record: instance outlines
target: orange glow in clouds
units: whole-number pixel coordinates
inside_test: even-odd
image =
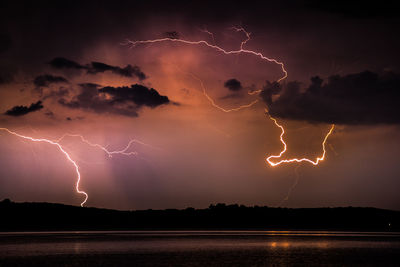
[[[17,133],[6,128],[0,128],[1,131],[5,131],[10,134],[17,137],[34,142],[46,143],[55,146],[64,154],[67,159],[73,166],[77,175],[75,187],[77,193],[83,195],[84,199],[80,205],[82,206],[88,201],[88,194],[78,188],[81,180],[81,176],[77,162],[71,158],[70,154],[66,151],[60,143],[66,136],[77,137],[83,142],[93,147],[97,147],[111,157],[115,154],[125,155],[126,156],[137,155],[137,152],[130,152],[129,149],[133,143],[137,143],[143,145],[145,144],[135,139],[129,141],[126,147],[121,150],[113,151],[109,151],[103,146],[89,142],[82,135],[72,134],[64,134],[62,137],[55,141],[42,138],[35,138]],[[133,41],[128,41],[127,45],[136,46],[140,44],[145,44],[167,42],[175,42],[192,45],[204,45],[226,55],[239,54],[243,54],[254,55],[265,61],[272,62],[280,66],[284,75],[276,81],[280,82],[287,78],[288,74],[283,63],[278,61],[275,59],[266,57],[260,52],[245,49],[244,46],[250,39],[250,34],[242,28],[231,27],[232,29],[238,32],[242,32],[246,35],[246,39],[240,43],[240,49],[228,51],[214,44],[211,44],[205,40],[195,41],[191,41],[182,39],[168,38],[164,38],[151,40]],[[283,138],[285,131],[282,125],[278,124],[277,120],[269,115],[267,110],[267,113],[276,126],[281,129],[280,141],[283,145],[283,150],[277,155],[272,155],[266,158],[267,163],[273,167],[284,163],[303,162],[307,162],[313,165],[318,165],[320,161],[324,160],[326,152],[325,145],[328,138],[332,133],[334,128],[333,124],[322,142],[323,154],[314,161],[307,158],[301,158],[285,159],[278,161],[272,161],[280,159],[287,150],[287,146]],[[213,106],[223,112],[229,112],[238,111],[242,109],[251,107],[259,101],[258,98],[248,104],[242,105],[238,107],[230,109],[226,109],[220,106],[208,95],[204,84],[200,78],[190,73],[193,78],[199,81],[204,95]],[[257,90],[253,91],[249,91],[248,94],[253,95],[258,94],[262,90]],[[206,30],[202,30],[211,36],[215,44],[214,34]]]
[[[271,62],[280,65],[283,75],[276,82],[280,82],[287,78],[288,74],[283,63],[275,59],[264,56],[261,52],[245,49],[244,46],[251,38],[251,34],[241,27],[232,27],[232,29],[238,32],[243,32],[247,38],[240,43],[240,49],[227,51],[216,44],[211,44],[205,40],[193,41],[176,38],[164,38],[149,40],[126,41],[128,44],[134,47],[140,44],[148,44],[166,42],[175,42],[192,45],[204,45],[217,51],[227,55],[236,54],[245,54],[254,55],[265,61]],[[283,150],[277,155],[272,155],[266,158],[268,164],[273,167],[285,163],[291,163],[295,162],[299,163],[303,162],[307,162],[315,166],[319,164],[319,162],[324,160],[326,152],[325,144],[328,138],[332,133],[334,129],[334,125],[332,124],[322,143],[323,154],[314,161],[307,158],[295,158],[282,160],[275,162],[271,160],[276,159],[280,159],[287,150],[287,146],[283,138],[285,131],[282,125],[278,124],[276,119],[269,115],[267,110],[266,112],[277,127],[281,129],[280,141],[283,145]],[[251,107],[259,101],[255,100],[248,104],[230,109],[226,109],[218,105],[207,93],[206,89],[202,80],[193,74],[189,73],[193,78],[199,81],[204,95],[208,100],[212,106],[224,112],[238,111],[242,109]],[[214,34],[206,30],[201,30],[209,35],[215,43]],[[254,95],[260,93],[261,90],[248,91],[248,95]]]
[[[175,38],[164,38],[149,40],[144,40],[132,41],[128,40],[127,43],[133,47],[142,44],[146,44],[166,42],[175,42],[193,45],[205,45],[227,55],[234,54],[247,54],[254,55],[266,61],[275,63],[280,65],[281,69],[284,74],[282,77],[277,80],[279,82],[283,80],[288,76],[287,72],[283,63],[278,61],[276,59],[265,57],[261,52],[257,52],[250,50],[242,48],[250,39],[250,34],[242,28],[231,27],[233,30],[244,32],[247,38],[245,41],[241,42],[240,49],[236,50],[232,50],[228,51],[216,45],[211,44],[205,40],[195,41],[191,41],[183,39]]]

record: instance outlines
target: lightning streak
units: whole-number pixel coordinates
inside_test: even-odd
[[[128,143],[123,149],[119,150],[111,151],[107,149],[107,148],[103,146],[98,144],[92,143],[86,139],[81,135],[77,134],[71,134],[67,133],[57,140],[57,142],[61,142],[64,138],[68,136],[71,137],[77,137],[83,142],[89,145],[89,146],[96,147],[103,151],[111,158],[114,154],[119,154],[127,156],[133,156],[131,155],[137,156],[139,152],[134,151],[132,152],[128,152],[129,148],[134,144],[136,143],[142,145],[152,147],[153,149],[157,149],[156,148],[147,144],[136,139],[131,139]]]
[[[226,55],[239,54],[247,54],[256,56],[265,61],[272,62],[280,66],[283,73],[283,76],[276,81],[280,82],[287,78],[288,75],[284,63],[272,58],[267,57],[262,54],[263,53],[243,48],[251,38],[251,33],[246,31],[243,27],[230,27],[237,32],[245,33],[246,39],[240,43],[240,49],[234,50],[227,50],[215,44],[214,35],[207,30],[201,30],[212,37],[214,44],[211,44],[205,40],[193,41],[176,38],[166,38],[132,41],[128,40],[126,44],[132,47],[142,44],[149,44],[167,42],[175,42],[192,45],[204,45]],[[282,125],[279,124],[276,119],[269,115],[267,110],[266,112],[277,127],[281,129],[280,141],[283,145],[283,150],[277,155],[272,155],[266,158],[268,164],[273,167],[283,163],[304,162],[308,162],[315,166],[319,164],[319,162],[324,160],[326,151],[325,145],[328,138],[332,133],[334,129],[334,124],[332,124],[322,143],[323,154],[315,160],[311,160],[307,158],[300,158],[286,159],[275,162],[272,159],[280,159],[287,150],[287,146],[283,138],[285,131]],[[194,79],[198,80],[202,88],[203,93],[209,101],[211,105],[224,112],[238,111],[244,108],[247,108],[252,106],[258,102],[258,99],[248,104],[239,106],[238,108],[226,109],[216,104],[214,100],[208,95],[206,89],[202,80],[193,74],[189,73]],[[261,90],[254,90],[247,93],[250,95],[260,94]]]
[[[261,52],[245,49],[244,46],[251,38],[250,37],[251,33],[248,32],[241,27],[232,27],[232,29],[238,32],[242,32],[246,35],[246,39],[242,41],[238,50],[226,50],[215,44],[215,40],[213,34],[207,30],[202,30],[211,36],[214,44],[211,44],[205,40],[193,41],[176,38],[163,38],[151,40],[127,41],[127,43],[133,47],[142,44],[148,44],[166,42],[175,42],[193,45],[204,45],[226,55],[243,54],[254,55],[265,61],[272,62],[280,66],[283,73],[283,76],[278,79],[277,82],[281,82],[282,80],[286,79],[288,74],[283,63],[275,59],[264,56]],[[137,152],[128,152],[128,151],[132,144],[137,143],[148,146],[148,145],[135,139],[130,140],[125,148],[114,151],[110,151],[105,147],[98,144],[94,144],[87,140],[82,135],[74,134],[64,134],[62,137],[55,141],[42,138],[35,138],[19,134],[6,128],[0,128],[0,130],[5,131],[12,135],[16,136],[20,138],[34,142],[43,142],[57,147],[64,155],[70,163],[74,166],[77,177],[75,188],[77,193],[84,195],[84,199],[80,205],[83,206],[88,201],[88,194],[78,188],[81,180],[81,176],[77,162],[72,159],[68,152],[64,149],[60,143],[66,136],[79,137],[81,141],[93,147],[97,147],[106,153],[110,158],[115,154],[119,154],[127,156],[137,155]],[[302,162],[307,162],[315,165],[324,160],[326,152],[325,145],[326,141],[333,131],[334,126],[333,124],[322,142],[323,154],[314,161],[306,158],[297,159],[297,158],[282,160],[273,163],[272,159],[280,159],[287,149],[287,146],[283,138],[285,131],[283,127],[279,124],[275,118],[269,116],[270,118],[281,131],[280,140],[283,145],[283,150],[277,155],[270,156],[265,160],[272,166],[276,166],[283,163]],[[203,93],[212,105],[213,106],[224,112],[238,111],[252,106],[258,102],[258,99],[246,105],[242,105],[236,108],[228,109],[223,108],[216,104],[214,100],[208,95],[205,86],[201,79],[192,74],[190,74],[194,79],[198,80],[202,88]],[[248,95],[253,95],[258,94],[261,90],[248,91]]]
[[[333,144],[328,143],[328,145],[331,150],[335,155],[336,156],[338,156],[339,155],[332,145]]]
[[[156,150],[156,148],[151,146],[136,139],[131,139],[128,143],[124,148],[120,150],[110,151],[105,147],[98,144],[92,143],[86,139],[82,135],[76,134],[65,134],[60,138],[58,140],[54,141],[48,139],[40,138],[35,138],[19,134],[6,128],[0,128],[2,130],[7,132],[12,135],[28,140],[35,142],[44,142],[52,145],[57,147],[65,156],[70,163],[74,166],[77,175],[77,179],[75,187],[77,193],[82,194],[86,197],[80,205],[83,206],[87,202],[88,196],[86,192],[79,189],[79,185],[81,178],[81,176],[77,162],[71,158],[71,157],[62,146],[60,143],[64,138],[68,136],[73,137],[79,137],[81,141],[89,145],[90,146],[98,148],[105,152],[110,158],[115,154],[119,154],[127,156],[138,155],[138,153],[134,151],[132,152],[128,152],[129,148],[135,143],[137,143],[145,146],[149,146]]]
[[[191,73],[188,73],[191,77],[197,80],[200,84],[204,95],[208,100],[211,104],[211,105],[220,110],[227,113],[234,111],[238,111],[244,108],[248,108],[252,106],[258,102],[259,100],[257,99],[249,103],[250,104],[240,105],[239,107],[228,109],[226,109],[222,107],[215,103],[214,99],[208,95],[207,91],[203,82],[200,78]]]
[[[164,38],[149,40],[144,40],[132,41],[128,40],[126,44],[131,45],[129,46],[134,47],[140,44],[148,44],[166,42],[176,42],[193,45],[204,45],[211,48],[221,52],[226,55],[235,54],[247,54],[254,55],[266,61],[274,63],[280,65],[281,69],[284,74],[278,81],[279,82],[283,80],[287,77],[287,72],[283,63],[278,61],[275,59],[266,57],[260,52],[249,50],[244,48],[244,45],[251,39],[250,36],[251,33],[247,32],[244,28],[240,27],[230,27],[237,32],[242,32],[246,35],[246,39],[240,43],[240,49],[236,50],[226,50],[219,46],[210,43],[204,40],[196,41],[191,41],[183,39],[175,38]],[[251,107],[259,101],[255,100],[248,104],[242,105],[236,108],[226,109],[216,104],[214,100],[208,95],[204,84],[201,79],[192,74],[189,74],[194,78],[199,81],[205,96],[211,104],[213,106],[224,112],[238,111],[242,109]],[[249,91],[248,94],[250,95],[254,95],[260,92],[262,90],[257,90],[255,91]],[[210,35],[215,43],[214,35],[207,30],[201,30]]]
[[[243,27],[237,27],[234,26],[230,28],[234,30],[237,32],[242,32],[246,35],[246,39],[245,40],[241,42],[240,48],[241,50],[245,49],[242,47],[251,39],[250,34],[251,36],[251,33],[246,31]],[[283,63],[282,64],[283,66]]]
[[[34,138],[29,136],[25,136],[12,131],[6,128],[0,128],[0,130],[2,130],[7,132],[12,135],[28,140],[35,142],[43,142],[57,147],[65,156],[70,163],[74,166],[76,174],[77,174],[77,179],[75,187],[77,194],[82,194],[86,197],[80,205],[83,207],[83,206],[86,202],[88,198],[88,194],[86,192],[79,189],[79,184],[81,179],[81,175],[80,173],[78,164],[77,164],[57,141],[52,141],[47,139],[41,138]]]
[[[282,77],[277,80],[279,82],[285,79],[288,74],[283,63],[275,59],[264,56],[261,52],[257,52],[252,50],[245,49],[243,46],[250,40],[250,34],[242,28],[231,27],[238,32],[243,32],[246,36],[246,40],[241,42],[240,49],[236,50],[226,50],[223,48],[214,44],[211,44],[205,40],[193,41],[183,39],[175,38],[165,38],[145,40],[138,40],[134,41],[128,40],[126,44],[130,45],[134,47],[140,44],[147,44],[167,42],[175,42],[193,45],[204,45],[208,47],[216,50],[222,53],[227,55],[238,54],[248,54],[256,56],[263,60],[274,63],[280,65],[281,69],[284,74]]]
[[[215,40],[214,35],[213,33],[207,30],[207,28],[203,28],[205,29],[201,29],[199,30],[209,35],[212,39],[214,44],[215,44]]]
[[[276,126],[280,128],[281,130],[280,140],[283,145],[283,150],[277,155],[272,155],[267,158],[266,159],[269,165],[273,167],[279,165],[283,163],[289,163],[296,162],[298,163],[303,162],[307,162],[312,164],[313,165],[318,165],[319,162],[324,160],[326,152],[326,148],[325,145],[328,138],[330,136],[334,129],[334,124],[331,125],[330,129],[327,134],[326,134],[322,143],[323,152],[321,156],[316,159],[315,161],[305,158],[299,158],[301,159],[295,158],[291,159],[281,160],[277,162],[273,162],[272,159],[280,159],[282,156],[287,150],[287,146],[283,138],[285,131],[282,125],[278,124],[277,120],[273,117],[269,116]]]
[[[288,201],[291,194],[293,190],[294,190],[298,183],[300,178],[300,174],[299,171],[298,171],[301,165],[297,165],[294,170],[295,175],[295,179],[292,185],[289,189],[284,199],[280,202],[279,206],[281,206],[284,202]]]

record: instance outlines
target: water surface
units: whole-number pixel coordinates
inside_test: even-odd
[[[400,233],[363,232],[302,231],[110,231],[104,232],[44,232],[0,233],[0,266],[272,266],[288,265],[305,266],[352,266],[356,265],[383,266],[400,266]]]

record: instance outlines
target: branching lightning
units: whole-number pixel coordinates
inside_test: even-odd
[[[2,130],[7,132],[12,135],[28,140],[35,142],[42,142],[50,144],[57,147],[65,156],[70,163],[74,166],[76,174],[77,174],[77,178],[75,186],[76,191],[78,194],[82,194],[86,197],[80,205],[83,207],[83,206],[86,202],[88,198],[88,194],[86,192],[79,189],[79,184],[81,179],[81,175],[80,173],[78,164],[71,157],[68,152],[66,152],[62,146],[56,141],[52,141],[48,139],[40,138],[35,138],[28,136],[22,135],[12,131],[6,128],[0,128],[0,130]]]
[[[269,165],[273,167],[279,165],[283,163],[289,163],[296,162],[298,163],[303,162],[307,162],[312,164],[313,165],[318,165],[319,162],[324,160],[326,152],[326,147],[325,147],[327,139],[332,133],[334,129],[334,124],[331,125],[330,129],[327,134],[326,134],[322,143],[323,152],[321,156],[319,157],[314,161],[307,158],[299,158],[301,159],[296,158],[277,161],[278,162],[273,162],[272,159],[280,159],[282,156],[287,150],[287,145],[284,140],[283,137],[285,133],[285,131],[282,125],[278,124],[277,120],[273,117],[269,116],[276,126],[280,128],[281,130],[280,140],[283,145],[283,150],[277,155],[272,155],[265,159]]]
[[[202,80],[198,77],[192,73],[185,72],[189,75],[194,79],[198,81],[201,87],[202,92],[204,96],[205,96],[212,106],[222,111],[227,113],[235,111],[238,111],[242,109],[251,107],[252,106],[257,103],[258,103],[259,100],[257,99],[247,104],[241,105],[235,108],[228,109],[224,108],[217,104],[216,103],[212,97],[208,94],[205,86]],[[180,70],[177,66],[177,69],[183,72],[184,71]]]
[[[287,78],[287,72],[283,63],[275,59],[264,56],[261,52],[257,52],[252,50],[245,49],[244,46],[251,38],[250,37],[251,33],[247,32],[244,28],[240,27],[230,27],[237,32],[242,32],[246,35],[246,39],[240,43],[240,49],[236,50],[226,50],[216,44],[212,44],[205,40],[193,41],[177,38],[164,38],[149,40],[142,40],[132,41],[128,40],[125,44],[129,45],[132,47],[142,44],[147,44],[167,42],[175,42],[187,44],[192,45],[204,45],[226,55],[245,54],[254,55],[265,61],[272,62],[279,65],[284,75],[277,80],[279,82]],[[201,79],[191,73],[190,75],[194,78],[199,81],[202,88],[203,93],[208,100],[211,104],[211,105],[224,112],[238,111],[242,109],[251,107],[259,101],[255,100],[248,104],[242,105],[236,108],[226,109],[216,104],[214,100],[208,95],[204,84]],[[205,29],[201,31],[206,33],[210,35],[214,43],[215,43],[214,34]],[[262,90],[258,90],[254,91],[249,91],[248,94],[253,95],[257,94]]]
[[[76,134],[65,134],[57,140],[53,141],[48,139],[42,138],[35,138],[28,136],[23,135],[10,130],[7,128],[0,128],[0,130],[5,131],[12,135],[16,136],[20,138],[34,142],[43,142],[57,147],[65,156],[70,163],[74,166],[77,177],[75,188],[77,193],[85,196],[84,200],[80,204],[82,207],[87,202],[88,198],[88,194],[84,191],[79,189],[79,185],[81,180],[81,174],[79,170],[79,166],[77,162],[72,159],[70,155],[61,144],[62,140],[67,136],[74,137],[79,137],[81,141],[89,145],[90,146],[98,148],[105,152],[109,157],[111,157],[116,154],[128,156],[132,156],[132,155],[136,156],[139,154],[135,151],[129,152],[129,148],[135,143],[142,144],[140,145],[150,146],[136,139],[131,139],[128,143],[124,148],[120,150],[110,151],[105,147],[98,144],[92,143],[86,139],[82,135]]]
[[[289,200],[290,195],[297,185],[299,181],[300,177],[299,169],[301,165],[297,165],[294,170],[295,175],[295,179],[292,185],[287,192],[287,193],[284,199],[280,202],[278,206],[282,206],[283,203]]]
[[[10,130],[7,128],[0,128],[0,130],[20,138],[34,142],[46,143],[57,147],[74,167],[77,176],[75,185],[75,189],[78,194],[82,194],[84,198],[80,205],[84,206],[88,199],[88,194],[80,188],[81,175],[78,163],[72,159],[70,155],[61,144],[62,140],[67,136],[80,138],[81,141],[93,147],[100,149],[110,157],[116,154],[128,156],[137,155],[138,153],[134,151],[129,151],[130,147],[135,143],[148,146],[147,144],[135,139],[130,140],[126,146],[120,150],[110,151],[105,147],[98,144],[92,143],[79,134],[64,134],[62,137],[55,141],[43,138],[35,138],[30,136],[26,136]],[[266,57],[262,53],[244,48],[247,42],[251,40],[250,33],[241,27],[231,27],[237,32],[245,33],[246,39],[240,43],[240,48],[236,50],[227,50],[215,44],[214,34],[205,29],[202,31],[208,34],[214,42],[212,44],[205,40],[193,41],[177,38],[164,38],[149,40],[127,41],[127,44],[133,47],[143,44],[147,44],[167,42],[175,42],[190,45],[203,45],[213,49],[226,55],[232,55],[245,54],[255,56],[265,61],[274,63],[280,66],[283,76],[276,81],[280,82],[287,78],[288,74],[283,63],[273,58]],[[322,143],[322,147],[323,151],[322,155],[315,160],[311,160],[307,158],[302,158],[284,159],[277,161],[272,161],[280,159],[287,150],[287,146],[283,138],[285,131],[282,125],[279,124],[276,119],[269,115],[267,110],[269,117],[281,131],[280,140],[283,145],[283,150],[277,155],[272,155],[266,158],[266,162],[272,167],[277,166],[283,163],[303,162],[307,162],[313,165],[318,165],[320,161],[324,160],[326,152],[325,144],[328,138],[332,133],[334,129],[334,125],[331,126]],[[247,104],[235,108],[226,109],[218,105],[208,93],[202,80],[197,76],[190,74],[195,79],[199,81],[204,95],[211,104],[213,106],[223,112],[229,112],[238,111],[242,109],[251,107],[260,100],[257,99]],[[249,96],[259,94],[261,90],[248,91]]]
[[[243,54],[254,55],[265,61],[272,62],[280,66],[283,73],[283,76],[276,81],[280,82],[287,78],[288,74],[283,63],[273,58],[266,57],[262,53],[244,48],[247,42],[251,40],[251,33],[246,31],[243,27],[230,27],[237,32],[245,33],[246,39],[240,43],[240,48],[236,50],[227,50],[215,44],[214,34],[205,29],[200,31],[209,34],[214,42],[214,45],[205,40],[194,41],[177,38],[166,38],[132,41],[128,40],[126,44],[130,45],[132,47],[142,44],[149,44],[167,42],[175,42],[192,45],[204,45],[226,55],[239,54]],[[283,163],[291,163],[295,162],[299,163],[303,162],[307,162],[315,166],[319,164],[319,162],[323,161],[325,157],[326,151],[325,145],[328,138],[332,133],[334,129],[334,125],[332,124],[322,143],[322,147],[323,151],[322,155],[315,160],[313,160],[306,158],[299,158],[285,159],[277,161],[272,161],[280,159],[287,150],[287,145],[284,140],[283,137],[285,133],[284,127],[278,123],[276,119],[271,116],[267,111],[266,113],[276,126],[281,129],[280,141],[283,145],[283,150],[277,155],[272,155],[266,158],[266,162],[272,167],[277,166]],[[224,112],[238,111],[244,108],[247,108],[252,106],[258,102],[258,99],[248,104],[239,106],[238,108],[226,109],[216,104],[214,100],[208,95],[205,86],[201,79],[194,75],[190,74],[194,79],[198,80],[202,88],[203,93],[211,104],[211,105]],[[260,94],[261,90],[254,90],[247,93],[250,95]]]
[[[117,154],[128,156],[132,156],[132,155],[136,156],[139,154],[135,151],[128,152],[130,151],[128,151],[131,146],[135,143],[140,144],[146,146],[151,146],[147,144],[140,141],[136,139],[131,139],[128,143],[124,148],[120,150],[110,151],[105,147],[101,145],[92,143],[86,139],[81,135],[77,134],[71,134],[67,133],[57,140],[58,143],[62,141],[65,137],[69,136],[70,137],[77,137],[83,142],[89,145],[89,146],[96,147],[100,149],[106,153],[110,158],[114,155]]]
[[[216,45],[210,44],[207,40],[192,41],[183,39],[175,38],[164,38],[148,40],[127,41],[127,44],[133,47],[142,44],[160,43],[165,42],[175,42],[187,44],[192,45],[204,45],[211,48],[223,53],[227,55],[238,54],[247,54],[254,55],[264,60],[280,65],[281,69],[284,74],[282,77],[277,80],[279,82],[283,80],[287,77],[287,72],[285,68],[284,63],[280,62],[275,59],[264,56],[261,52],[258,52],[251,50],[246,49],[242,47],[250,40],[250,34],[242,28],[231,27],[233,30],[244,32],[246,36],[246,40],[241,42],[240,49],[236,50],[226,50]]]
[[[203,28],[205,29],[201,29],[199,30],[209,35],[213,41],[213,44],[217,43],[215,41],[214,34],[208,30],[206,29],[208,28]]]

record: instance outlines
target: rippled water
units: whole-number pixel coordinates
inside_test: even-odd
[[[140,231],[135,232],[53,232],[31,233],[0,233],[0,266],[267,266],[276,265],[318,266],[322,265],[339,266],[369,265],[374,266],[400,266],[400,233],[377,233],[306,231]]]

